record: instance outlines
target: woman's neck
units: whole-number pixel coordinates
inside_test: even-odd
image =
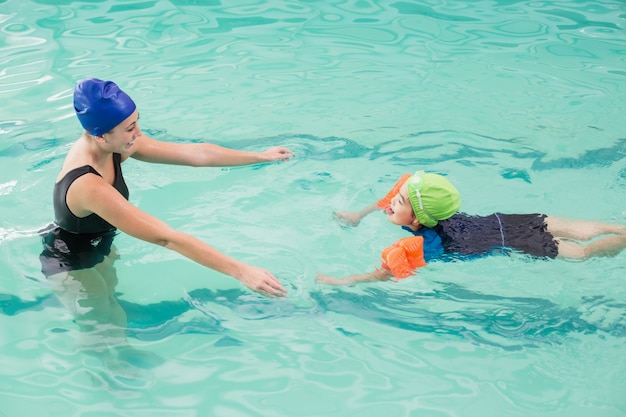
[[[94,136],[86,132],[85,131],[79,140],[79,152],[85,159],[90,161],[88,164],[93,166],[98,172],[108,166],[112,155],[112,152],[105,150],[102,145],[106,143],[103,138]]]

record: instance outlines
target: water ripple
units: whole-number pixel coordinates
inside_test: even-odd
[[[470,196],[463,205],[489,211],[496,201],[514,209],[573,211],[623,222],[624,160],[625,24],[624,2],[499,0],[463,2],[434,2],[333,0],[324,2],[183,0],[122,2],[74,0],[0,0],[0,97],[4,103],[0,126],[0,249],[2,354],[2,413],[14,415],[262,415],[275,416],[484,415],[486,410],[527,417],[570,414],[610,416],[623,414],[623,367],[619,360],[626,332],[622,287],[623,259],[556,266],[549,272],[520,260],[493,264],[465,280],[454,281],[461,272],[440,269],[408,284],[330,290],[313,283],[317,269],[342,274],[375,265],[371,255],[395,237],[383,219],[368,218],[367,231],[341,230],[330,218],[331,209],[369,202],[401,174],[422,166],[451,176]],[[142,128],[158,139],[181,143],[208,142],[254,151],[283,144],[295,150],[298,157],[288,164],[196,171],[128,163],[124,170],[139,206],[239,257],[274,271],[291,293],[287,300],[268,300],[239,287],[236,282],[189,265],[174,255],[120,236],[124,253],[119,299],[128,315],[130,341],[166,357],[164,364],[136,373],[108,369],[92,358],[83,358],[73,344],[77,336],[73,321],[39,277],[37,225],[50,221],[51,201],[32,197],[47,194],[69,144],[81,133],[70,102],[75,80],[89,76],[113,79],[132,94],[142,112]],[[433,281],[436,275],[452,282]]]

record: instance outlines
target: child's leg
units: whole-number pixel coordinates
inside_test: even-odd
[[[555,217],[546,217],[545,222],[547,231],[552,234],[558,242],[558,257],[563,258],[583,259],[596,256],[615,256],[626,248],[626,226],[608,224],[600,222],[566,219]],[[587,243],[583,242],[598,238],[598,239]],[[574,242],[570,240],[575,240],[580,242]],[[604,235],[611,235],[602,237]]]
[[[551,233],[554,237],[558,239],[562,238],[586,241],[605,234],[613,234],[626,235],[626,226],[610,224],[599,222],[579,220],[570,219],[548,216],[545,220],[547,231]]]
[[[592,242],[584,244],[578,244],[574,242],[557,239],[558,243],[558,253],[557,257],[561,258],[582,259],[601,256],[610,257],[615,256],[625,249],[626,249],[626,234],[621,234],[619,235],[612,235],[600,238]]]

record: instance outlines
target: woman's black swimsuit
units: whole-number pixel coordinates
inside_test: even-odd
[[[93,167],[86,165],[69,171],[54,187],[53,200],[55,222],[40,232],[44,248],[40,256],[42,271],[46,277],[62,272],[90,268],[103,261],[105,256],[109,255],[116,232],[116,228],[94,213],[82,218],[75,216],[70,210],[66,202],[66,194],[71,184],[78,178],[86,174],[100,175]],[[121,154],[114,153],[113,158],[115,173],[114,188],[127,199],[129,198],[129,191],[122,175],[121,162]]]

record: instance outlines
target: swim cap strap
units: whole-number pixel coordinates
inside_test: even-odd
[[[423,171],[418,171],[409,179],[407,185],[409,198],[412,205],[414,209],[414,213],[418,213],[423,212],[429,220],[436,224],[438,221],[428,210],[425,206],[420,191],[422,187],[423,182],[422,177]],[[426,221],[421,223],[426,224]],[[419,207],[419,210],[416,208]]]

